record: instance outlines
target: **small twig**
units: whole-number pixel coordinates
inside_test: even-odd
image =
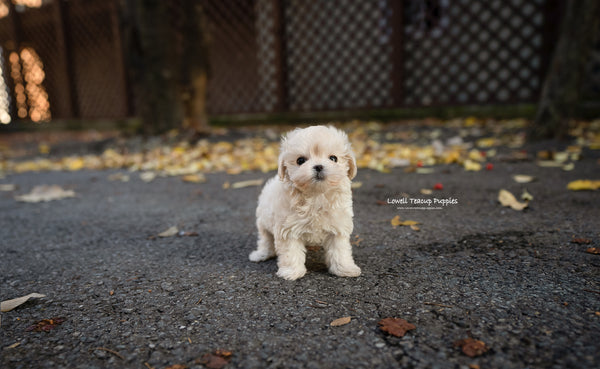
[[[318,305],[307,305],[314,308],[320,308],[322,309],[330,307],[327,305],[328,306]]]
[[[316,300],[315,298],[315,302],[319,303],[320,304],[329,305],[329,303],[324,301]]]
[[[583,289],[583,291],[588,292],[600,294],[600,291],[593,290],[587,289]]]
[[[144,365],[149,369],[155,369],[155,368],[151,366],[148,362],[144,362]]]
[[[202,301],[204,299],[201,298],[194,304],[199,305]]]
[[[97,347],[89,350],[91,351],[100,350],[108,352],[114,355],[123,360],[124,360],[124,357],[122,355],[115,351],[107,348],[101,347]]]
[[[453,308],[453,306],[441,304],[428,302],[424,302],[424,305],[428,305],[441,307],[446,308]]]

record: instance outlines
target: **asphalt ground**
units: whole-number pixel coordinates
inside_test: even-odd
[[[598,152],[586,149],[572,171],[541,167],[533,161],[495,162],[492,170],[468,172],[458,165],[435,166],[432,174],[407,173],[400,167],[388,173],[360,169],[355,181],[363,184],[354,190],[355,231],[352,237],[355,261],[363,270],[359,278],[341,278],[328,274],[317,249],[309,251],[307,276],[294,282],[276,278],[276,260],[253,264],[247,259],[256,242],[254,211],[260,188],[223,189],[223,183],[270,177],[275,173],[208,174],[206,184],[184,183],[178,177],[159,178],[147,184],[133,174],[128,182],[110,181],[108,176],[126,171],[33,172],[7,175],[0,183],[17,185],[14,191],[0,192],[0,300],[5,300],[35,292],[45,294],[45,298],[33,299],[0,317],[0,368],[163,368],[178,364],[195,369],[210,366],[207,354],[230,351],[225,368],[587,368],[600,367],[600,256],[585,252],[590,247],[600,247],[600,191],[569,191],[566,187],[571,180],[599,178]],[[76,191],[77,197],[37,204],[17,202],[14,198],[40,184],[54,184]],[[410,206],[386,204],[388,199],[413,198],[457,199],[457,203],[434,210],[397,208]],[[498,190],[506,189],[519,196],[525,188],[534,198],[522,212],[498,204]],[[417,327],[400,338],[386,334],[377,326],[381,318],[400,317]],[[454,342],[468,338],[483,341],[488,351],[476,357],[468,357]],[[59,317],[66,321],[47,332],[27,331],[37,321]],[[419,222],[417,231],[407,226],[392,227],[390,221],[394,216]],[[189,233],[184,236],[152,237],[172,226]],[[535,175],[536,181],[521,185],[510,177],[515,174]],[[432,187],[439,182],[444,188],[424,196],[419,190]],[[336,319],[350,316],[350,323],[335,327],[329,324]],[[573,243],[575,238],[589,239],[591,244]]]

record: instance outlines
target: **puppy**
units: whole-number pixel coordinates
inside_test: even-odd
[[[267,182],[259,197],[256,213],[259,236],[257,249],[248,256],[251,261],[258,262],[277,256],[278,260],[278,276],[288,280],[294,280],[303,277],[307,270],[305,266],[306,245],[322,245],[325,252],[325,261],[331,274],[346,277],[358,277],[362,271],[353,260],[350,239],[353,228],[353,216],[351,182],[357,171],[355,158],[345,133],[330,126],[313,126],[292,131],[282,138],[279,158],[278,174]]]

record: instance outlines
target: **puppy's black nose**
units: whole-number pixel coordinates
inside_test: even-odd
[[[317,173],[321,172],[323,170],[323,166],[321,165],[315,165],[313,168]]]

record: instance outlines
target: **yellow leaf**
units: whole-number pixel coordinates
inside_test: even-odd
[[[600,180],[578,180],[570,182],[567,186],[567,189],[574,191],[587,190],[597,190],[600,186]]]
[[[236,182],[231,185],[231,188],[236,189],[252,186],[260,186],[264,183],[264,179],[257,179],[255,180],[251,180]]]
[[[182,180],[185,182],[196,183],[202,183],[206,182],[206,177],[202,174],[189,174],[191,175],[186,175],[182,177]]]
[[[415,221],[409,220],[401,221],[399,215],[397,215],[393,218],[392,218],[390,222],[393,227],[395,228],[398,226],[411,226],[411,227],[416,225],[420,223]]]
[[[39,153],[44,155],[49,153],[50,151],[50,147],[49,145],[44,143],[40,143],[38,147]]]
[[[524,201],[528,201],[526,202],[533,200],[533,196],[526,190],[524,190],[521,196],[521,199]]]
[[[522,210],[528,206],[528,203],[523,203],[518,201],[512,193],[506,190],[502,189],[499,192],[498,196],[498,200],[501,204],[501,205],[510,207],[515,210],[521,211]]]
[[[528,183],[532,182],[535,178],[532,176],[528,175],[524,175],[516,174],[518,175],[513,175],[513,179],[518,183]]]
[[[82,158],[74,157],[76,158],[68,158],[65,160],[65,164],[66,168],[70,171],[76,171],[81,170],[84,166],[84,162]]]
[[[400,218],[399,215],[397,215],[393,218],[392,218],[390,222],[393,227],[395,228],[401,224]]]
[[[177,227],[175,226],[173,226],[162,232],[157,235],[159,237],[170,237],[176,235],[179,231]]]
[[[411,227],[420,223],[415,221],[409,220],[404,221],[400,222],[400,225],[405,226],[411,226]]]
[[[477,162],[467,159],[464,163],[464,169],[467,171],[480,171],[481,169],[481,164]]]
[[[333,320],[330,324],[330,326],[335,327],[345,325],[351,322],[351,317],[349,316],[345,317],[344,317]]]

